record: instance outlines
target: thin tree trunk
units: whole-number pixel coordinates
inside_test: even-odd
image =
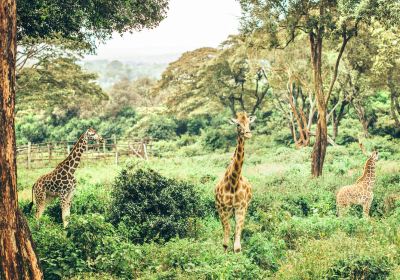
[[[390,96],[391,100],[390,105],[391,103],[391,113],[396,125],[396,127],[400,128],[400,122],[398,116],[399,113],[400,115],[400,110],[398,102],[398,97],[393,79],[393,70],[392,68],[389,72],[388,78],[387,81],[390,92]]]
[[[16,184],[16,165],[15,150],[16,150],[14,121],[15,111],[15,76],[16,54],[16,5],[15,0],[0,0],[0,175],[1,179],[0,190],[0,279],[6,280],[35,279],[43,279],[43,275],[37,258],[29,229],[24,216],[18,209],[18,204]]]
[[[327,134],[326,109],[325,97],[323,92],[322,71],[322,66],[321,62],[322,56],[322,30],[318,30],[316,34],[312,33],[310,34],[311,56],[311,60],[313,68],[313,73],[314,87],[316,98],[318,117],[315,142],[313,147],[312,156],[311,173],[313,177],[317,177],[322,175],[323,166],[326,152],[327,142]]]

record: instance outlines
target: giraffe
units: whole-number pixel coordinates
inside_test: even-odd
[[[223,177],[216,186],[215,190],[216,206],[220,217],[224,232],[223,243],[223,249],[227,252],[230,235],[230,219],[233,213],[235,220],[234,252],[241,252],[241,245],[240,241],[246,213],[248,207],[252,196],[251,184],[241,175],[244,158],[244,145],[245,139],[251,138],[250,124],[255,121],[256,117],[248,117],[246,112],[239,112],[236,119],[232,119],[231,123],[237,125],[237,146],[230,164],[227,169]]]
[[[373,198],[373,188],[375,180],[375,170],[376,162],[378,159],[378,152],[374,150],[367,160],[365,164],[362,176],[357,180],[355,184],[347,186],[342,187],[337,193],[336,198],[337,208],[337,212],[338,216],[342,215],[344,210],[354,204],[363,206],[363,215],[368,218],[369,212]],[[362,144],[360,142],[360,147],[364,154],[368,155],[367,154]]]
[[[58,196],[61,204],[63,225],[64,229],[68,224],[68,219],[70,212],[71,202],[76,185],[76,181],[74,174],[80,162],[82,154],[86,149],[88,141],[93,140],[101,142],[104,140],[100,137],[94,129],[90,128],[82,134],[66,159],[59,164],[53,171],[40,177],[32,187],[32,201],[30,204],[30,210],[33,205],[33,199],[35,196],[36,204],[36,218],[39,219],[45,210],[46,202],[47,201]]]

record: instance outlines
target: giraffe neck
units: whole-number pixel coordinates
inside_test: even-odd
[[[375,180],[375,162],[372,158],[368,159],[366,163],[363,171],[363,175],[358,179],[357,183],[361,183],[361,186],[364,188],[371,190],[374,184]]]
[[[84,132],[81,136],[77,142],[74,146],[67,158],[58,166],[69,171],[69,173],[73,174],[77,168],[80,162],[82,154],[86,149],[87,144],[87,140]]]
[[[241,177],[242,168],[244,159],[244,138],[243,136],[239,134],[237,138],[237,146],[230,165],[227,171],[226,175],[234,188],[236,188],[237,184]]]

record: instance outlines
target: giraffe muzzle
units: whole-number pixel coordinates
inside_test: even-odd
[[[248,139],[252,137],[252,133],[250,132],[245,132],[244,135],[244,137]]]

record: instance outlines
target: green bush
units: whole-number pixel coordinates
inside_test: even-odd
[[[36,116],[32,115],[28,115],[16,121],[16,134],[17,144],[25,144],[28,142],[36,143],[46,141],[49,136],[49,127],[45,125],[43,120]]]
[[[164,116],[160,116],[158,117],[153,117],[150,121],[149,125],[146,127],[144,132],[146,136],[157,139],[165,140],[168,139],[175,138],[177,134],[176,132],[178,127],[177,123],[172,119]]]
[[[214,150],[224,148],[228,148],[235,145],[236,144],[236,140],[237,134],[236,130],[233,126],[228,128],[224,127],[222,128],[210,128],[205,131],[203,138],[203,144],[206,148],[210,150]]]
[[[375,280],[382,280],[388,277],[390,272],[391,266],[388,259],[384,257],[380,258],[376,258],[375,256],[360,256],[356,258],[352,257],[345,259],[341,259],[329,269],[327,277],[328,280],[343,279],[352,279]]]
[[[83,216],[72,215],[70,221],[69,225],[67,228],[67,236],[81,252],[81,257],[85,260],[92,261],[100,255],[105,255],[114,249],[107,246],[106,241],[109,237],[113,238],[115,234],[114,228],[112,224],[105,222],[104,216],[97,214],[88,214]]]
[[[276,272],[279,268],[281,262],[286,252],[286,245],[284,241],[280,239],[271,239],[266,235],[262,233],[255,233],[246,243],[247,247],[244,252],[251,258],[253,262],[263,269],[268,270],[272,272]]]
[[[196,218],[202,216],[202,207],[199,193],[195,189],[193,185],[184,182],[166,178],[152,170],[146,170],[140,169],[136,171],[127,169],[124,169],[115,180],[111,206],[110,221],[117,226],[122,223],[126,233],[131,241],[140,243],[152,240],[157,241],[168,240],[176,236],[184,237],[190,234],[189,229],[191,225],[196,224]]]
[[[61,225],[59,225],[52,223],[45,216],[41,219],[40,228],[35,227],[36,224],[36,220],[31,221],[32,234],[44,274],[44,279],[55,280],[59,280],[76,274],[82,272],[88,271],[87,263],[81,257],[82,252],[81,252],[80,248],[76,247],[72,240],[66,237]]]
[[[105,215],[108,210],[110,202],[110,197],[109,190],[103,186],[96,184],[87,186],[83,189],[79,188],[77,189],[72,202],[71,212],[75,214],[83,215],[91,213],[97,213]]]
[[[363,236],[359,238],[355,237],[349,237],[342,233],[338,233],[326,239],[318,240],[304,238],[300,249],[289,254],[284,264],[279,269],[276,275],[276,279],[297,279],[386,279],[394,264],[394,259],[396,252],[392,247],[381,240],[377,240]]]

